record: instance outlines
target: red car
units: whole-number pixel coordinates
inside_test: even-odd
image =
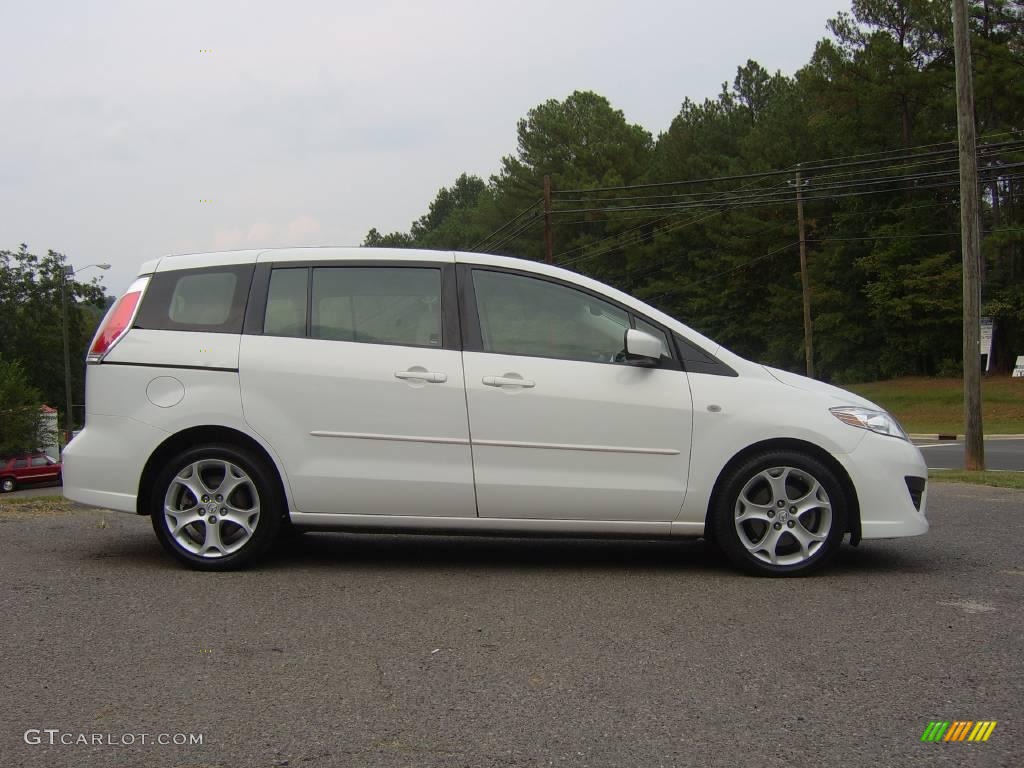
[[[11,492],[21,485],[36,483],[60,483],[62,479],[62,466],[60,462],[55,460],[44,453],[38,453],[22,454],[0,459],[0,492]]]

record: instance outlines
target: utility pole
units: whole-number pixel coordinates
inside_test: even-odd
[[[798,164],[795,180],[798,225],[799,235],[799,246],[802,292],[804,333],[806,376],[814,378],[813,347],[813,340],[810,299],[810,288],[807,261],[804,214],[803,207],[801,174]]]
[[[963,368],[965,435],[965,470],[983,470],[985,466],[981,401],[980,342],[980,239],[975,124],[968,11],[965,0],[952,0],[959,148],[959,160],[963,278]]]
[[[66,403],[64,444],[69,441],[73,430],[72,403],[72,395],[68,333],[66,287],[68,277],[74,274],[73,266],[66,265],[61,268],[61,306],[65,388]],[[58,446],[61,452],[62,448]]]
[[[551,227],[551,182],[550,175],[545,174],[543,178],[543,204],[545,259],[546,263],[551,264],[553,261],[553,235]]]

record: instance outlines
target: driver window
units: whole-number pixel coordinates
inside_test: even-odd
[[[627,313],[586,293],[544,280],[507,273],[474,269],[473,277],[484,351],[493,353],[523,355],[592,362],[614,362],[623,349],[625,331],[630,327]]]

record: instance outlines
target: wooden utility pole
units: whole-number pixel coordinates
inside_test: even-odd
[[[965,0],[952,0],[959,148],[959,160],[963,278],[963,362],[965,441],[965,470],[983,470],[985,466],[981,401],[980,338],[980,242],[975,123],[968,11]]]
[[[813,350],[813,336],[812,329],[809,279],[807,261],[804,214],[803,207],[801,174],[798,165],[795,180],[798,228],[799,232],[799,248],[802,290],[806,376],[814,378]]]
[[[545,174],[543,178],[543,205],[544,227],[545,260],[549,264],[553,262],[553,235],[551,225],[551,182],[550,175]]]

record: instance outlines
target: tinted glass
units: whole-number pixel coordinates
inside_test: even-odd
[[[442,347],[441,274],[439,269],[403,267],[329,267],[313,269],[311,336],[315,338],[372,343],[397,344],[411,346]]]
[[[648,333],[661,341],[662,347],[662,355],[668,357],[672,356],[670,350],[668,340],[666,334],[654,326],[640,318],[636,318],[636,329]]]
[[[281,336],[302,337],[306,335],[306,319],[308,270],[304,268],[273,269],[270,279],[264,323],[264,334]]]
[[[595,362],[615,362],[618,355],[623,352],[625,331],[629,328],[629,319],[626,313],[614,306],[583,292],[540,279],[505,273],[475,270],[473,276],[484,351],[505,354],[516,354]]]
[[[28,459],[18,459],[14,461],[14,469],[28,468]]]
[[[38,467],[47,466],[48,463],[45,457],[35,457],[31,459],[31,467]]]
[[[143,329],[240,333],[254,266],[244,265],[176,270],[158,273],[153,276],[144,296],[134,327]]]
[[[236,275],[230,272],[208,272],[197,274],[185,275],[180,277],[171,296],[168,316],[175,323],[206,326],[224,324],[230,313],[237,280]]]

